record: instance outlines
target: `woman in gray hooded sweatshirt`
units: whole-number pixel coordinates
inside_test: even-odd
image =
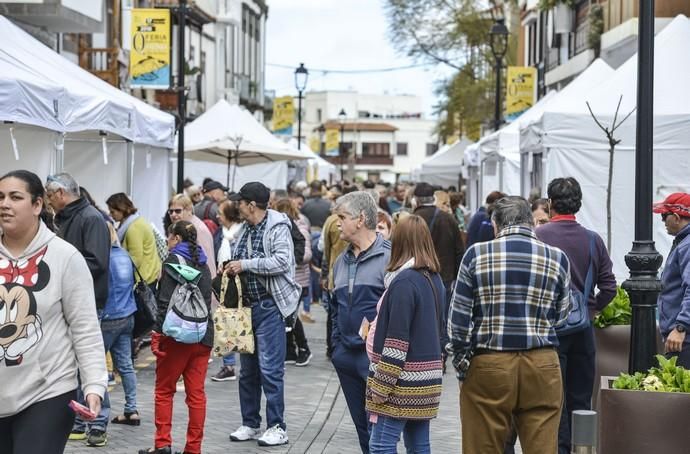
[[[0,424],[0,453],[28,453],[57,454],[63,452],[74,420],[74,413],[68,405],[76,397],[79,372],[86,401],[92,413],[98,415],[107,384],[107,375],[102,337],[97,316],[93,283],[85,260],[75,248],[49,230],[40,218],[44,205],[44,188],[38,176],[28,171],[17,170],[0,177],[0,304]]]

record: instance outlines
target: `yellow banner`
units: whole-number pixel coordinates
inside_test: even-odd
[[[273,125],[273,132],[276,134],[292,135],[292,127],[294,122],[295,112],[294,104],[292,96],[285,96],[274,99],[274,108],[272,121]]]
[[[535,101],[535,91],[537,71],[535,67],[507,67],[507,74],[506,101],[506,115],[515,117],[531,107]]]
[[[170,88],[171,70],[171,17],[169,9],[140,9],[134,8],[131,14],[131,30],[130,71],[132,87],[166,89]]]
[[[311,136],[309,140],[309,146],[312,151],[317,154],[320,153],[320,147],[321,149],[320,142],[318,136]]]
[[[339,129],[326,129],[325,134],[325,146],[326,154],[330,156],[337,156],[339,153]]]

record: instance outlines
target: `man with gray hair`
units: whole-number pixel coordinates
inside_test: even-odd
[[[337,259],[333,268],[334,287],[329,305],[332,322],[331,342],[333,350],[331,359],[338,375],[352,419],[356,427],[361,449],[364,454],[369,453],[369,426],[365,409],[365,395],[369,366],[369,361],[364,347],[369,324],[376,316],[376,305],[384,291],[384,273],[390,257],[390,243],[376,232],[377,216],[376,200],[367,192],[357,191],[342,196],[336,200],[334,211],[338,218],[337,223],[341,239],[348,242],[349,246]]]
[[[57,235],[74,246],[84,256],[93,280],[96,304],[99,314],[104,309],[108,296],[109,263],[111,246],[110,235],[106,222],[100,212],[85,198],[81,197],[79,185],[69,173],[58,173],[47,178],[46,189],[46,199],[56,213],[55,220],[58,229]],[[106,391],[99,415],[88,424],[91,429],[87,432],[87,423],[77,416],[70,436],[71,440],[87,439],[88,446],[101,447],[107,444],[106,432],[110,408],[109,396]],[[79,390],[78,397],[83,404],[83,396]],[[80,275],[73,278],[79,279]]]
[[[514,419],[523,450],[527,452],[556,452],[563,391],[557,348],[559,344],[554,327],[564,322],[570,310],[570,265],[564,252],[538,240],[533,230],[533,221],[529,204],[523,197],[509,196],[496,201],[491,219],[496,237],[491,241],[473,244],[465,253],[457,277],[448,324],[451,354],[461,383],[460,404],[463,452],[503,452]]]

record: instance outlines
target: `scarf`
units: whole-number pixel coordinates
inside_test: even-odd
[[[117,232],[118,238],[121,245],[124,240],[126,232],[130,225],[141,216],[137,213],[133,213],[125,219],[121,221],[118,227]]]
[[[175,254],[179,255],[183,257],[188,261],[193,262],[190,245],[188,242],[184,241],[177,244],[170,252],[171,254]],[[200,265],[205,265],[207,261],[206,255],[201,247],[197,245],[198,256]]]
[[[396,270],[392,271],[386,273],[384,277],[384,289],[388,289],[393,280],[403,271],[410,268],[414,266],[415,262],[414,258],[410,258],[407,262],[404,263],[401,267]]]

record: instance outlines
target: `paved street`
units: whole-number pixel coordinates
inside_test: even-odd
[[[301,368],[290,365],[286,365],[286,418],[290,443],[286,446],[274,448],[259,447],[255,442],[233,443],[229,441],[228,434],[241,424],[237,381],[217,383],[210,380],[210,376],[219,369],[220,360],[216,358],[210,366],[206,387],[208,402],[203,452],[211,454],[230,453],[252,454],[257,453],[293,454],[308,453],[356,454],[360,452],[354,427],[352,423],[333,368],[325,356],[325,314],[321,308],[313,306],[312,310],[317,320],[316,324],[304,324],[314,357],[308,367]],[[108,446],[99,450],[110,453],[136,453],[138,449],[152,446],[154,430],[153,423],[153,402],[154,360],[149,350],[141,351],[137,366],[138,372],[138,406],[143,421],[140,427],[110,425],[108,431],[109,439]],[[457,384],[453,374],[449,373],[444,378],[444,389],[440,417],[431,423],[432,451],[439,453],[460,453],[460,428],[459,424]],[[186,407],[184,403],[184,395],[181,391],[176,397],[173,430],[173,448],[182,451],[186,426]],[[114,415],[122,412],[124,400],[123,388],[119,384],[113,387],[111,394]],[[69,442],[66,454],[94,454],[100,448],[90,448],[81,442]],[[398,451],[405,452],[401,444]]]

